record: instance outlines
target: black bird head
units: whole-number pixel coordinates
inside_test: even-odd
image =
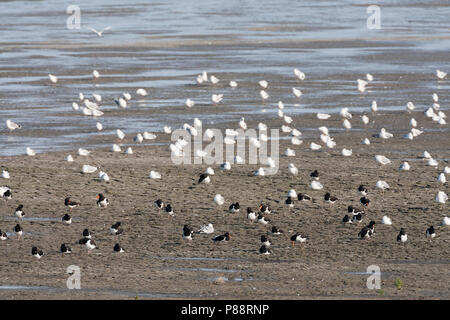
[[[249,213],[253,212],[252,208],[248,207],[247,209],[247,213]]]
[[[83,236],[86,237],[90,235],[90,233],[88,229],[84,229],[82,233]]]
[[[367,226],[370,228],[374,228],[372,227],[376,224],[375,221],[370,221],[369,225]]]
[[[226,241],[229,241],[231,237],[232,236],[228,233],[230,232],[227,232],[224,234]]]
[[[64,203],[67,207],[69,205],[70,201],[70,197],[66,197],[68,198],[65,198],[65,201]]]
[[[268,241],[267,237],[264,235],[262,235],[261,238],[261,242],[265,242]]]
[[[62,219],[65,221],[67,221],[71,219],[71,216],[69,214],[65,214]]]
[[[314,177],[315,178],[319,177],[319,173],[318,170],[314,170],[310,175],[310,177]]]
[[[103,194],[101,193],[99,193],[97,197],[98,201],[103,201],[105,198]]]
[[[354,208],[351,204],[349,207],[348,205],[348,211],[349,213],[353,213],[355,209]]]
[[[169,204],[167,204],[165,208],[165,211],[168,212],[172,212],[172,210],[173,210],[171,205]]]
[[[113,224],[111,228],[113,229],[117,229],[116,230],[120,227],[121,223],[122,222],[115,222],[117,223]]]
[[[115,252],[120,252],[121,248],[122,249],[120,245],[117,243],[116,243],[113,249]]]
[[[10,190],[6,190],[8,191],[4,192],[3,197],[6,198],[12,198],[12,194]]]
[[[330,194],[328,191],[324,196],[324,200],[329,200],[331,195]]]
[[[23,207],[23,205],[21,204],[17,207],[16,211],[22,211]]]

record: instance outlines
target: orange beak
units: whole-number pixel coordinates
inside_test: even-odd
[[[98,200],[100,197],[98,194],[96,198]]]

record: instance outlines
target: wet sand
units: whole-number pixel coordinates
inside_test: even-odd
[[[213,165],[216,172],[210,185],[197,185],[197,179],[208,165],[173,165],[167,145],[171,136],[159,133],[154,145],[139,146],[133,142],[131,132],[122,143],[132,145],[135,155],[112,153],[110,147],[93,149],[89,157],[81,157],[72,152],[76,162],[68,163],[63,158],[70,152],[52,152],[33,156],[0,157],[1,167],[12,175],[9,181],[2,179],[0,184],[11,187],[14,199],[1,203],[1,231],[11,232],[14,225],[14,209],[23,203],[27,217],[60,218],[68,211],[64,204],[64,197],[69,196],[83,204],[71,212],[74,222],[68,226],[56,221],[21,221],[25,236],[20,241],[14,236],[0,243],[2,258],[0,262],[0,299],[135,299],[262,299],[449,299],[450,228],[439,226],[444,216],[449,216],[449,208],[433,201],[438,190],[450,193],[448,184],[439,187],[435,179],[445,166],[449,166],[450,158],[448,125],[441,128],[425,118],[422,112],[412,113],[421,126],[425,127],[425,133],[411,141],[401,139],[408,132],[410,115],[403,112],[380,111],[376,116],[368,114],[374,122],[365,129],[355,113],[350,132],[343,131],[340,116],[334,115],[328,120],[319,121],[311,114],[295,116],[292,126],[302,131],[303,145],[293,147],[288,140],[280,139],[280,154],[289,146],[296,151],[297,157],[280,157],[280,169],[277,175],[261,177],[251,176],[257,165],[232,165],[232,171],[222,171]],[[342,225],[341,221],[349,204],[359,205],[357,187],[361,184],[367,185],[372,203],[361,224]],[[230,242],[214,244],[211,235],[195,235],[191,245],[181,238],[183,225],[188,224],[196,229],[206,223],[213,223],[216,235],[229,231],[232,236]],[[273,221],[267,226],[247,221],[245,208],[249,206],[256,210],[261,202],[270,204],[273,212],[266,216]],[[309,150],[310,142],[320,143],[317,128],[323,125],[329,127],[337,145],[335,149]],[[382,292],[366,289],[367,275],[360,274],[373,264],[381,267]],[[77,264],[81,269],[81,290],[66,290],[66,267]],[[290,189],[311,195],[313,203],[295,203],[294,209],[285,208],[284,201]],[[89,254],[78,243],[83,228],[89,228],[99,248]],[[110,182],[99,182],[96,174],[81,174],[82,164],[96,165],[110,176]],[[371,220],[376,221],[375,236],[368,240],[358,240],[357,233]],[[272,244],[272,254],[266,257],[258,253],[261,234],[268,234]],[[315,168],[319,171],[324,190],[314,192],[309,188],[310,174]],[[175,215],[171,217],[157,210],[153,203],[158,198],[173,204]],[[91,137],[90,145],[119,143],[114,136],[100,135]],[[439,161],[439,169],[430,167],[419,158],[425,149]],[[95,206],[96,194],[103,192],[110,201],[110,206],[102,211]],[[308,236],[307,242],[292,247],[289,238],[296,231]],[[385,142],[373,137],[383,126],[396,137]],[[117,221],[122,221],[124,235],[111,236],[108,228]],[[407,244],[397,244],[396,237],[401,227],[405,228],[409,236]],[[382,167],[373,159],[378,153],[392,159],[393,164]],[[424,234],[429,225],[435,225],[437,236],[430,244]],[[32,245],[44,249],[44,257],[39,261],[30,255]],[[374,187],[378,179],[387,181],[392,189],[383,193]],[[340,199],[331,206],[322,200],[327,190]],[[228,212],[228,206],[237,200],[242,206],[241,212],[233,214]],[[61,243],[70,244],[73,254],[63,255],[58,252]],[[399,173],[398,166],[407,158],[412,171]],[[264,115],[246,119],[250,128],[255,128]],[[287,167],[292,161],[300,171],[295,178],[289,174]],[[217,192],[225,197],[225,204],[219,207],[212,200]],[[284,235],[270,235],[270,228],[273,224],[285,231]],[[263,121],[271,128],[279,128],[282,122],[277,119]],[[237,121],[205,127],[237,128]],[[392,218],[393,226],[383,225],[379,222],[384,214]],[[162,180],[150,180],[150,169],[162,173]],[[118,242],[127,251],[121,254],[113,253],[113,245]],[[353,157],[342,157],[340,153],[343,147],[353,150]],[[5,287],[18,285],[43,288],[9,290]],[[365,136],[373,143],[369,146],[360,145]],[[227,282],[215,283],[217,277],[227,277]],[[403,282],[401,290],[394,284],[398,278]]]

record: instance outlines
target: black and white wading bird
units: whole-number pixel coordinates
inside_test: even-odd
[[[183,230],[182,238],[185,240],[187,240],[191,241],[192,239],[192,235],[194,232],[188,225],[184,225]]]
[[[164,207],[164,203],[161,199],[157,199],[154,203],[157,208],[159,209],[163,209]]]
[[[298,242],[302,243],[306,241],[307,239],[307,237],[305,236],[303,236],[299,233],[295,233],[290,239],[292,243],[293,248],[294,247],[296,242]]]
[[[259,250],[260,254],[264,254],[267,255],[271,254],[271,250],[265,245],[262,245]]]
[[[122,253],[126,251],[118,244],[120,243],[116,243],[113,249],[114,252]]]
[[[229,241],[231,238],[231,234],[230,236],[229,232],[224,233],[226,234],[216,236],[211,239],[216,243],[218,242]]]
[[[70,225],[72,223],[72,219],[70,215],[69,214],[65,214],[62,218],[62,222],[67,225]]]
[[[205,173],[202,173],[199,178],[198,183],[201,184],[199,183],[209,184],[211,180],[210,181],[210,177],[209,174]]]
[[[42,250],[41,250],[36,247],[32,247],[32,254],[35,258],[40,259],[43,255],[44,254]]]
[[[229,212],[234,213],[235,213],[239,212],[240,208],[240,206],[238,202],[234,203],[232,203],[229,207]]]
[[[23,209],[23,205],[21,204],[20,204],[15,211],[15,215],[17,216],[19,220],[22,220],[25,215],[25,213]]]
[[[68,254],[72,253],[72,251],[71,247],[70,247],[64,243],[62,245],[61,243],[60,252],[64,254]]]
[[[109,204],[109,200],[101,193],[99,193],[97,197],[97,206],[100,208],[106,208]]]
[[[76,207],[82,205],[79,202],[73,201],[69,198],[71,197],[66,197],[65,200],[64,204],[68,207],[71,212],[72,210],[72,209]]]
[[[119,226],[121,226],[121,222],[117,222],[111,226],[110,229],[110,233],[113,235],[119,235],[123,233],[123,229]]]
[[[434,238],[435,238],[436,235],[435,230],[433,226],[430,226],[426,231],[426,236],[430,241]]]
[[[397,237],[397,241],[403,243],[405,243],[406,242],[408,237],[407,236],[406,232],[405,232],[404,228],[401,228],[399,233]]]

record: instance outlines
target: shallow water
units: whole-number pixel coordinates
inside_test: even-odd
[[[449,7],[447,1],[436,1],[430,4],[419,0],[376,1],[381,10],[381,30],[367,29],[367,6],[355,0],[333,1],[303,1],[285,0],[273,2],[247,1],[193,1],[153,3],[143,0],[130,0],[125,4],[120,0],[78,1],[81,12],[81,29],[68,29],[66,9],[71,1],[50,0],[46,1],[9,1],[0,3],[0,117],[2,129],[7,118],[23,125],[21,136],[2,131],[0,135],[0,156],[24,154],[27,146],[39,152],[74,149],[82,142],[96,134],[95,124],[98,120],[105,125],[107,134],[119,127],[131,132],[146,131],[160,132],[165,124],[179,126],[192,118],[167,112],[143,116],[109,116],[107,111],[116,110],[113,99],[125,92],[133,94],[130,111],[137,110],[182,107],[187,97],[199,104],[211,105],[211,93],[224,93],[224,100],[211,115],[198,115],[199,119],[213,122],[237,120],[243,115],[263,114],[257,81],[266,78],[269,82],[269,102],[265,104],[266,116],[273,116],[272,107],[281,99],[285,104],[287,114],[318,112],[337,113],[344,105],[354,112],[365,112],[375,98],[381,110],[401,110],[410,99],[421,108],[430,105],[431,92],[437,92],[444,102],[450,87],[448,81],[436,81],[435,69],[450,71],[448,25]],[[92,93],[102,94],[102,109],[107,113],[101,118],[86,117],[72,111],[71,103],[78,100],[79,91],[92,100]],[[221,79],[218,85],[195,86],[195,76],[205,70]],[[356,90],[356,79],[363,77],[369,71],[376,78],[363,95]],[[293,68],[304,70],[307,77],[304,82],[294,81]],[[295,98],[290,90],[295,86],[305,92],[301,99]],[[135,92],[140,86],[150,91],[147,97],[137,97]],[[99,29],[111,26],[100,38],[87,27]],[[60,80],[53,86],[47,77],[49,73],[57,75]],[[228,85],[229,80],[236,80],[240,86],[233,91]],[[96,68],[102,77],[93,82],[91,72]],[[38,130],[57,130],[41,136],[33,133]],[[443,110],[449,107],[442,103]]]

